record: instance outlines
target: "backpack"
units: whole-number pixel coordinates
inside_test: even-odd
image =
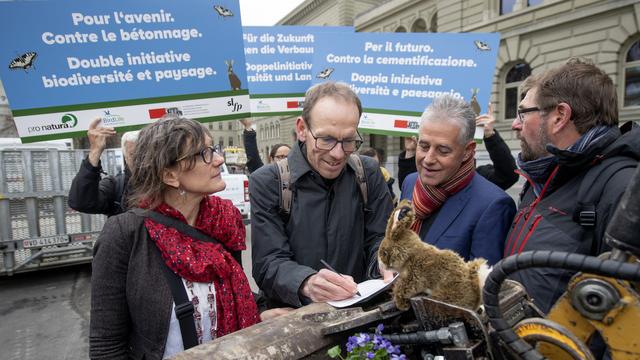
[[[288,164],[288,159],[285,158],[276,162],[278,169],[279,180],[281,185],[280,188],[280,214],[284,217],[288,217],[290,214],[291,206],[293,198],[290,181],[290,170]],[[368,192],[365,173],[361,158],[355,154],[351,154],[349,157],[347,162],[355,169],[356,179],[363,201],[364,206],[366,207],[368,199]]]
[[[605,188],[610,180],[618,172],[624,169],[637,167],[638,160],[624,156],[614,156],[603,160],[589,169],[580,184],[577,196],[578,200],[573,215],[573,221],[585,228],[586,240],[591,241],[591,255],[597,255],[602,239],[598,240],[595,235],[601,233],[600,228],[607,224],[599,224],[598,211],[598,203],[601,198]]]

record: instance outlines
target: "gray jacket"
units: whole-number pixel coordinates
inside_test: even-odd
[[[298,307],[307,301],[300,298],[298,291],[304,280],[323,268],[319,260],[324,259],[340,273],[351,275],[357,283],[377,274],[377,249],[384,235],[387,220],[392,210],[392,200],[377,163],[371,158],[361,157],[366,177],[368,192],[368,205],[364,208],[354,169],[347,165],[342,173],[329,185],[307,162],[303,144],[297,143],[290,152],[288,158],[293,198],[289,217],[281,215],[279,174],[276,164],[265,165],[252,174],[249,183],[251,210],[253,277],[271,304],[282,303]]]
[[[173,299],[163,271],[163,261],[157,247],[150,239],[142,218],[129,211],[108,219],[95,245],[92,267],[92,286],[90,328],[90,358],[95,359],[162,359],[169,328]]]

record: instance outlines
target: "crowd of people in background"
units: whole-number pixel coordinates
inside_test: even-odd
[[[404,138],[395,180],[383,166],[386,158],[374,148],[359,149],[364,142],[357,128],[363,108],[357,96],[346,83],[324,82],[308,89],[302,113],[295,121],[295,143],[274,145],[265,165],[260,158],[251,119],[241,120],[250,176],[252,270],[260,293],[252,293],[238,254],[246,248],[246,233],[239,211],[229,202],[214,195],[225,187],[219,171],[224,160],[212,143],[213,137],[204,126],[194,120],[172,117],[155,122],[138,133],[128,133],[121,139],[126,169],[116,177],[101,177],[100,157],[107,138],[116,134],[112,128],[100,126],[98,118],[89,128],[90,151],[72,185],[68,204],[79,211],[110,215],[94,248],[90,344],[92,358],[126,357],[160,359],[310,303],[347,299],[357,292],[357,283],[372,278],[392,279],[393,273],[378,266],[377,251],[396,197],[392,186],[397,179],[401,199],[410,199],[417,218],[412,227],[424,242],[455,251],[466,260],[485,258],[491,265],[510,255],[541,248],[595,256],[608,250],[603,240],[604,230],[634,170],[626,164],[640,160],[640,131],[634,124],[619,127],[616,89],[608,75],[590,62],[573,58],[565,64],[529,77],[522,85],[523,95],[512,128],[520,142],[521,150],[516,160],[494,126],[493,108],[478,117],[467,102],[448,95],[433,100],[422,115],[417,135]],[[567,286],[572,272],[530,269],[514,275],[544,312],[548,312]],[[476,167],[475,126],[483,126],[483,140],[493,164]],[[526,180],[517,204],[504,191],[517,182],[519,175]],[[586,217],[597,210],[596,223],[587,224]],[[324,261],[337,272],[325,269]]]

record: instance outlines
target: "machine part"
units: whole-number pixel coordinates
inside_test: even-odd
[[[589,319],[596,320],[602,320],[605,316],[620,300],[620,296],[614,287],[604,280],[588,278],[577,283],[571,292],[571,296],[572,304],[581,315]]]
[[[578,338],[561,325],[547,319],[537,318],[530,318],[522,321],[514,327],[515,333],[530,344],[536,346],[539,352],[549,359],[560,360],[570,359],[581,360],[595,360],[593,355],[583,341]]]
[[[577,274],[570,282],[567,291],[556,303],[549,313],[547,318],[561,325],[582,341],[586,342],[597,330],[608,346],[612,359],[618,360],[625,359],[640,359],[640,339],[637,335],[640,331],[640,296],[631,283],[614,279],[587,274]],[[620,298],[600,320],[592,319],[582,315],[574,306],[572,299],[578,285],[587,281],[596,281],[605,283],[614,289]]]
[[[558,268],[573,271],[581,271],[607,277],[636,282],[640,281],[640,264],[624,263],[612,260],[604,260],[594,257],[562,252],[546,251],[531,251],[505,258],[495,265],[486,282],[483,291],[483,296],[486,313],[489,318],[491,325],[497,332],[502,340],[510,348],[520,357],[526,360],[534,360],[545,359],[531,345],[521,339],[513,330],[509,324],[504,318],[502,313],[498,295],[502,284],[509,275],[520,270],[539,267]],[[635,348],[638,344],[632,345],[622,345],[621,348],[626,349],[630,347]],[[628,297],[628,301],[637,301],[637,295]],[[625,295],[621,293],[621,298],[625,300]],[[634,329],[634,325],[627,329]],[[611,325],[612,320],[606,325]],[[608,321],[606,316],[604,321]]]
[[[452,344],[457,347],[468,347],[471,343],[469,340],[463,323],[458,322],[436,330],[426,331],[421,331],[403,334],[383,334],[384,338],[395,344],[418,344],[422,345],[427,344],[443,344],[447,345]],[[372,337],[375,334],[368,334]]]

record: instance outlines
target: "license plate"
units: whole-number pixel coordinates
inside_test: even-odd
[[[42,238],[29,239],[23,240],[23,248],[30,248],[48,246],[63,244],[69,243],[69,235],[59,235],[55,236]]]

